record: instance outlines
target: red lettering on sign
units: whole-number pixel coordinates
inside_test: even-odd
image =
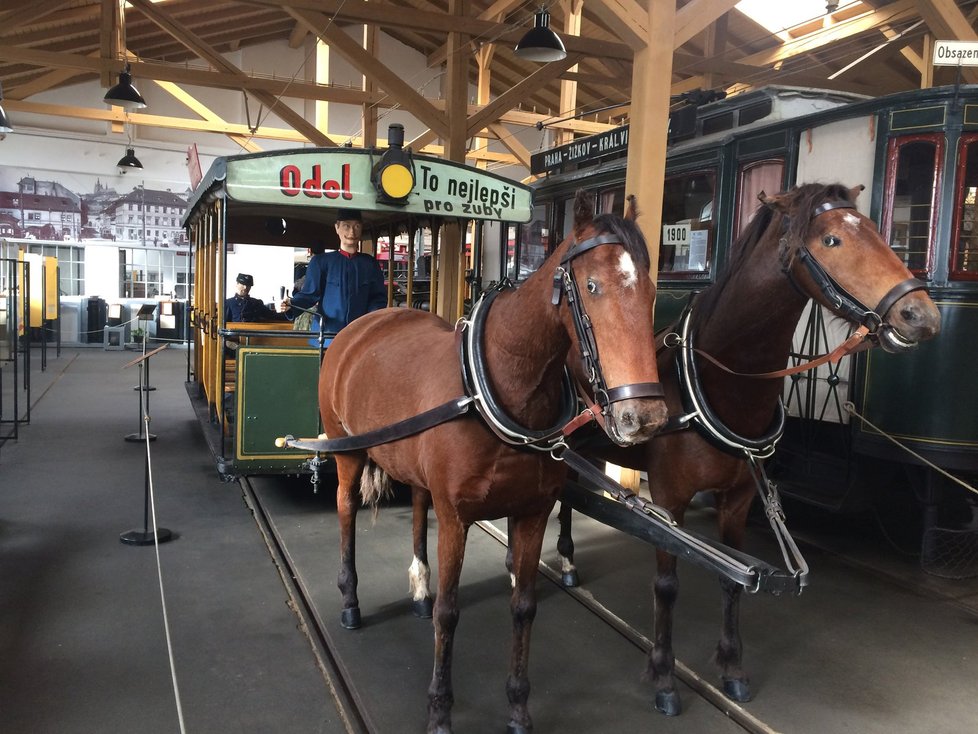
[[[301,176],[298,167],[290,164],[283,167],[280,172],[280,189],[285,196],[296,196],[300,193],[299,183]]]

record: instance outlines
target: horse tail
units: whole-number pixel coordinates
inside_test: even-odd
[[[368,458],[361,475],[360,486],[360,492],[363,504],[372,506],[376,515],[380,501],[392,495],[392,485],[389,475],[378,465]]]

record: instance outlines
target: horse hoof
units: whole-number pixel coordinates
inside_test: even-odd
[[[413,601],[413,610],[416,617],[423,619],[431,619],[433,612],[433,600],[429,597],[419,600]]]
[[[341,624],[343,628],[351,630],[358,629],[361,627],[361,615],[358,607],[352,607],[341,610]]]
[[[579,577],[576,569],[563,572],[561,578],[562,585],[566,588],[575,588],[579,586]]]
[[[507,734],[531,734],[532,730],[532,726],[525,726],[509,723],[507,727]]]
[[[681,701],[678,692],[674,690],[662,690],[656,692],[655,699],[655,709],[666,716],[678,716],[681,712]]]
[[[745,703],[750,701],[752,696],[750,690],[749,681],[745,679],[725,679],[723,681],[723,693],[730,699],[739,703]]]

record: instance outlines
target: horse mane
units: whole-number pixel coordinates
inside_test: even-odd
[[[645,238],[635,221],[610,213],[603,213],[593,218],[593,225],[600,233],[610,233],[615,235],[635,262],[637,267],[644,268],[647,272],[650,268],[650,258]]]
[[[694,328],[698,320],[697,315],[704,319],[715,310],[716,303],[726,286],[752,254],[770,226],[775,214],[781,212],[787,216],[787,228],[784,233],[789,243],[796,243],[790,253],[793,258],[798,243],[806,242],[812,221],[811,213],[820,204],[827,201],[850,201],[850,189],[840,184],[828,184],[812,183],[793,187],[787,192],[778,195],[778,205],[761,203],[745,229],[731,247],[728,259],[714,284],[706,288],[696,296],[697,311],[694,315]]]

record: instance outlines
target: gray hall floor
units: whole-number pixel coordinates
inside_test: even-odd
[[[158,522],[176,537],[159,547],[161,585],[155,548],[122,545],[120,533],[143,526],[146,444],[123,439],[139,429],[137,368],[122,369],[137,353],[72,347],[32,368],[31,421],[0,448],[0,734],[179,732],[178,698],[187,732],[324,733],[347,732],[275,563],[238,484],[220,480],[184,388],[187,352],[178,346],[153,357],[150,373],[151,465]],[[756,699],[742,707],[766,731],[806,734],[877,732],[963,734],[978,731],[978,581],[947,582],[923,575],[915,564],[869,547],[857,533],[820,533],[815,525],[797,533],[812,571],[812,586],[799,598],[748,597],[744,601],[742,631]],[[341,662],[357,686],[375,732],[423,732],[425,691],[431,668],[431,624],[411,618],[405,599],[410,508],[397,501],[357,527],[364,629],[352,633],[339,629],[335,513],[327,492],[312,495],[305,480],[263,478],[252,481],[307,586]],[[673,720],[653,714],[642,676],[644,651],[593,617],[573,598],[543,576],[531,655],[532,708],[537,732],[708,734],[743,731],[730,717],[683,687],[685,714]],[[508,596],[502,546],[484,531],[471,530],[460,592],[462,608],[456,647],[456,731],[460,734],[504,731]],[[577,556],[586,595],[643,634],[649,635],[652,548],[586,520],[576,523]],[[711,659],[719,622],[717,581],[698,569],[683,566],[675,653],[694,674],[715,683]],[[773,562],[778,552],[759,526],[751,529],[748,551]],[[179,697],[174,691],[160,601],[163,585]],[[556,569],[553,528],[544,543],[544,563]],[[709,509],[690,515],[708,533]],[[6,366],[0,384],[8,390],[10,373]]]

